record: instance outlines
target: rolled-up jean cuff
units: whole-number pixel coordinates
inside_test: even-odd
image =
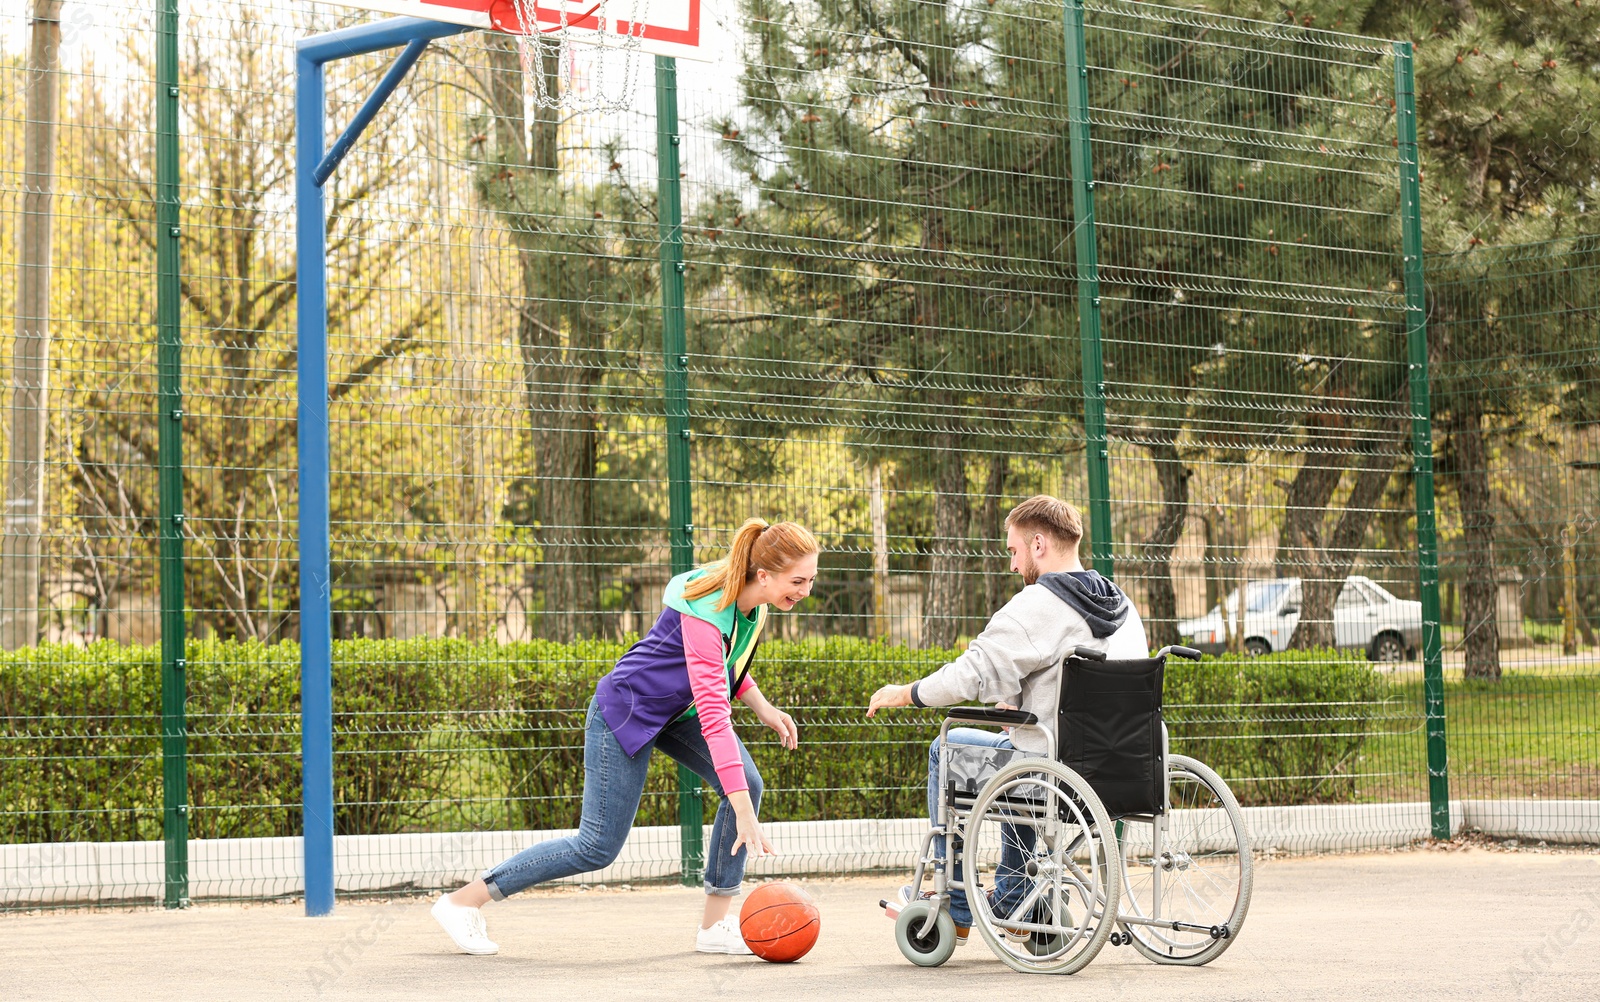
[[[497,901],[504,901],[506,896],[500,890],[490,875],[493,870],[485,870],[480,876],[484,881],[489,894],[492,900]]]
[[[710,896],[730,897],[737,896],[741,890],[741,885],[737,885],[727,888],[723,888],[715,887],[707,881],[704,886],[705,893]]]

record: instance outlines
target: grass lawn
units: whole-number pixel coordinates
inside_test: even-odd
[[[1464,681],[1459,670],[1446,673],[1446,728],[1451,797],[1460,799],[1499,798],[1600,799],[1600,665],[1562,665],[1536,671],[1509,668],[1498,682]],[[1364,748],[1360,770],[1373,778],[1361,785],[1360,800],[1427,800],[1426,742],[1422,716],[1422,683],[1420,672],[1395,677],[1379,733]]]

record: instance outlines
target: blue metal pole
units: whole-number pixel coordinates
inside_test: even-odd
[[[334,906],[334,829],[331,691],[331,579],[329,537],[329,467],[325,215],[323,192],[313,176],[323,155],[325,81],[322,63],[307,59],[303,51],[297,57],[296,103],[297,351],[298,387],[297,416],[299,495],[302,784],[305,907],[307,916],[327,915]]]
[[[299,470],[300,616],[303,849],[307,916],[330,914],[335,903],[331,634],[330,486],[326,246],[323,184],[432,39],[464,33],[469,27],[413,18],[393,18],[306,38],[297,45],[296,82],[297,369],[298,373],[297,429]],[[332,150],[325,153],[325,62],[395,47],[407,46]]]
[[[320,65],[335,60],[403,46],[415,40],[433,40],[477,30],[469,26],[447,23],[412,17],[395,17],[307,37],[296,44],[298,56]]]
[[[314,171],[314,181],[319,186],[324,185],[348,152],[430,43],[427,39],[413,39],[395,61],[346,129],[333,144]]]

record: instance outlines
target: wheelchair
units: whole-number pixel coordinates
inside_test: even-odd
[[[1242,814],[1228,785],[1202,762],[1170,753],[1161,708],[1164,667],[1168,654],[1199,660],[1199,651],[1173,646],[1148,659],[1107,661],[1105,655],[1081,647],[1063,663],[1054,751],[1048,757],[1019,750],[948,743],[951,725],[980,724],[1018,726],[1038,723],[1034,713],[980,707],[951,707],[941,727],[938,820],[923,839],[912,878],[910,903],[879,902],[894,917],[897,943],[904,956],[918,966],[936,967],[949,959],[957,944],[957,930],[949,911],[951,889],[964,890],[977,932],[1000,959],[1018,972],[1072,974],[1090,963],[1106,943],[1129,946],[1155,963],[1196,966],[1216,960],[1237,937],[1248,910],[1252,883],[1251,849]],[[932,892],[918,894],[931,873]]]

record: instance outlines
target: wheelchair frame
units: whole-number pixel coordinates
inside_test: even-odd
[[[958,706],[948,711],[940,729],[939,820],[924,836],[913,873],[911,902],[881,903],[896,919],[896,937],[903,954],[921,967],[942,964],[955,949],[957,933],[949,911],[951,890],[966,891],[974,923],[993,951],[1012,968],[1029,973],[1072,973],[1087,965],[1105,944],[1130,945],[1153,962],[1197,966],[1217,958],[1235,939],[1247,913],[1252,881],[1249,840],[1237,802],[1223,780],[1196,759],[1171,754],[1165,724],[1160,724],[1160,805],[1154,813],[1109,814],[1089,782],[1062,762],[1059,725],[1048,756],[1014,752],[974,794],[953,795],[949,733],[954,724],[1036,725],[1032,712]],[[998,826],[1003,840],[1025,827],[1032,830],[1023,871],[1003,875],[1005,849],[994,871],[995,890],[1012,878],[1033,885],[1008,915],[996,916],[982,880],[985,825]],[[1191,870],[1203,871],[1206,894],[1225,884],[1196,860],[1209,845],[1223,865],[1238,870],[1223,917],[1182,882]],[[1138,899],[1128,867],[1131,850],[1148,870],[1147,902]],[[1177,646],[1164,648],[1152,659],[1162,667],[1170,654],[1197,660],[1200,652]],[[1073,658],[1114,667],[1102,654],[1079,647]],[[1149,825],[1148,851],[1139,839],[1126,838],[1129,825]],[[1193,831],[1178,826],[1173,794],[1176,781],[1184,791],[1176,808]],[[1066,701],[1071,657],[1063,665],[1059,700]],[[1221,812],[1203,833],[1196,812]],[[924,898],[916,894],[931,869],[934,889]],[[1210,910],[1213,921],[1196,921],[1195,910]],[[1200,807],[1191,802],[1190,785],[1199,789]],[[1072,918],[1074,898],[1082,917]],[[1049,855],[1037,854],[1042,839]],[[1159,689],[1154,712],[1159,716]]]

